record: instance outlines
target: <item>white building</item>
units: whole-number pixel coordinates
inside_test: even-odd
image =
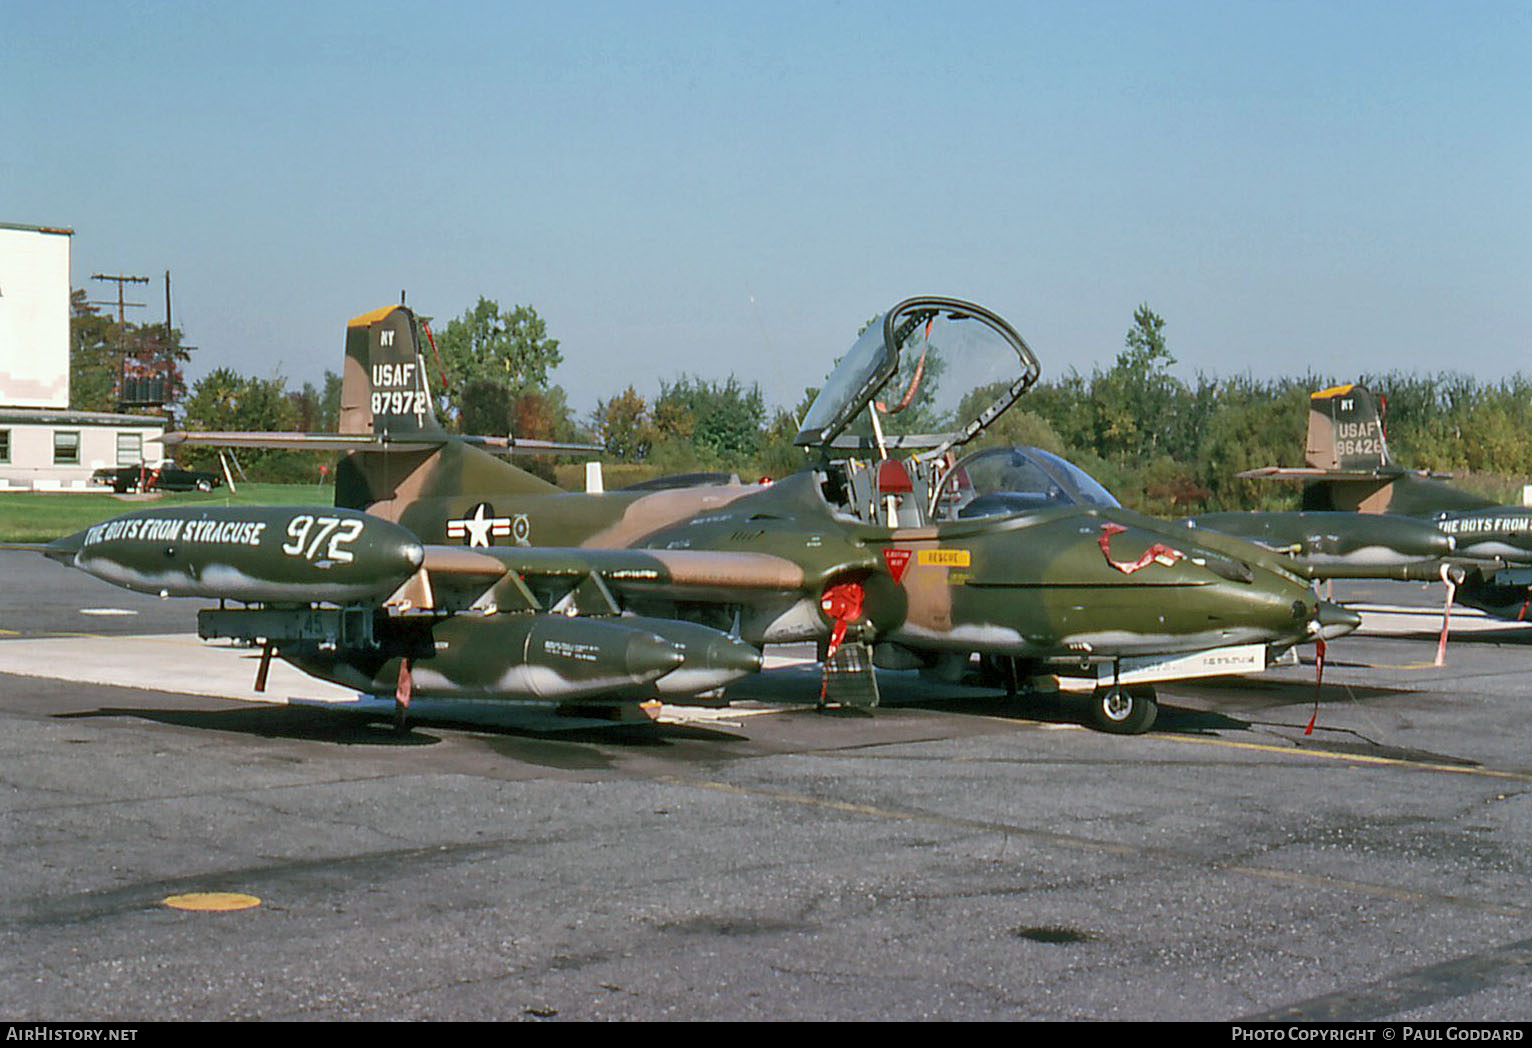
[[[70,229],[0,223],[0,490],[85,490],[95,469],[162,461],[164,421],[155,417],[69,411]]]
[[[57,491],[101,490],[102,486],[90,483],[93,471],[106,467],[159,463],[163,457],[164,421],[153,417],[39,409],[19,409],[0,407],[0,491],[13,490]]]

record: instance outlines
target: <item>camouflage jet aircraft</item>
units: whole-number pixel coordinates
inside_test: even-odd
[[[1241,477],[1302,481],[1304,511],[1327,519],[1341,513],[1356,521],[1352,533],[1363,543],[1370,533],[1381,546],[1402,519],[1426,523],[1452,539],[1452,550],[1403,569],[1374,576],[1430,580],[1443,577],[1459,602],[1504,618],[1525,618],[1532,591],[1532,508],[1504,505],[1448,485],[1441,474],[1410,470],[1395,462],[1388,449],[1379,398],[1362,385],[1343,385],[1311,394],[1305,468],[1266,467],[1240,473]],[[1358,577],[1339,571],[1335,577]]]
[[[392,696],[401,727],[412,699],[545,703],[561,713],[653,717],[659,702],[714,702],[726,684],[759,670],[765,643],[817,641],[825,658],[828,699],[871,706],[878,699],[872,664],[965,665],[972,652],[1042,664],[1049,660],[1114,664],[1128,656],[1188,652],[1241,644],[1287,646],[1354,629],[1356,616],[1315,596],[1269,552],[1234,539],[1196,535],[1108,506],[1046,506],[978,518],[960,517],[949,501],[951,449],[973,438],[1036,381],[1039,365],[1019,335],[997,316],[957,299],[919,298],[900,303],[867,327],[808,412],[797,443],[821,452],[819,465],[766,486],[726,485],[570,494],[491,455],[528,442],[449,435],[436,420],[420,339],[430,331],[403,305],[368,313],[348,324],[339,434],[182,434],[181,443],[341,450],[334,507],[145,509],[95,526],[46,546],[48,556],[134,590],[218,599],[198,616],[201,636],[243,639],[263,646],[259,688],[273,653],[309,674],[376,696]],[[920,354],[914,373],[938,374],[942,358],[969,371],[969,348],[981,341],[998,348],[1010,371],[977,399],[973,419],[958,431],[926,438],[884,435],[879,416],[921,407],[913,389],[894,410],[871,403],[899,368],[901,351]],[[1119,687],[1099,687],[1091,706],[1095,725],[1121,734],[1146,730],[1156,714],[1153,689]],[[876,449],[873,458],[832,461],[836,446]],[[891,451],[919,446],[926,450],[902,462]]]
[[[1432,571],[1454,548],[1454,540],[1429,522],[1395,515],[1381,515],[1368,518],[1345,512],[1248,512],[1211,512],[1167,523],[1168,527],[1183,527],[1235,537],[1264,547],[1280,557],[1289,570],[1308,579],[1413,577],[1406,574],[1425,565]],[[1116,498],[1082,469],[1042,448],[1016,446],[981,450],[962,462],[957,487],[964,492],[959,513],[964,516],[984,516],[1050,502],[1072,502],[1122,509]]]

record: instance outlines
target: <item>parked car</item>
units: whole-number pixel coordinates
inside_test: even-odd
[[[97,469],[92,476],[93,483],[109,486],[118,493],[142,490],[193,491],[210,492],[221,484],[221,478],[213,472],[181,469],[172,462],[165,462],[160,467],[130,466]]]

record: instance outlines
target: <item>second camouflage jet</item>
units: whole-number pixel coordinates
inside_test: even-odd
[[[1302,481],[1302,507],[1312,516],[1330,518],[1343,513],[1356,523],[1347,526],[1355,541],[1386,545],[1397,532],[1401,521],[1438,530],[1452,548],[1406,568],[1379,572],[1375,577],[1433,580],[1443,576],[1455,586],[1455,600],[1503,618],[1526,618],[1532,583],[1532,508],[1497,503],[1446,484],[1442,475],[1408,469],[1394,461],[1389,452],[1379,398],[1364,386],[1347,384],[1311,394],[1305,468],[1266,467],[1240,473],[1240,477]],[[1356,572],[1336,571],[1333,577],[1363,577]]]

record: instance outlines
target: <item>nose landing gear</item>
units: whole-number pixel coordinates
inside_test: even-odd
[[[1105,733],[1129,735],[1147,732],[1153,724],[1157,715],[1156,691],[1152,686],[1140,685],[1103,684],[1095,689],[1090,700],[1088,719],[1091,726]]]

